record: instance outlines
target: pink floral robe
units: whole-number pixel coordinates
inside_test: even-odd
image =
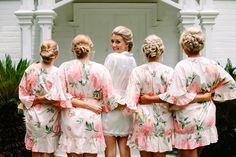
[[[126,94],[126,103],[128,108],[135,111],[133,115],[134,120],[132,133],[129,137],[128,141],[128,145],[132,148],[137,149],[140,151],[157,152],[164,152],[172,150],[172,136],[173,124],[172,113],[168,111],[168,104],[166,103],[143,104],[139,104],[138,101],[141,94],[152,94],[158,95],[162,93],[166,92],[168,83],[171,77],[172,77],[173,69],[160,63],[156,62],[149,62],[138,67],[134,69],[131,75],[127,89]]]
[[[218,101],[223,101],[236,98],[236,84],[232,77],[220,66],[215,62],[203,57],[198,57],[194,58],[188,58],[178,63],[175,68],[173,76],[173,81],[168,88],[167,93],[161,95],[161,99],[170,103],[176,104],[180,106],[183,106],[191,102],[197,94],[202,94],[208,92],[215,92],[213,100]],[[215,125],[216,113],[216,108],[213,102],[209,100],[209,102],[196,103],[192,103],[188,105],[182,110],[176,111],[174,117],[175,141],[175,147],[179,149],[192,149],[214,143],[218,141],[217,130]]]
[[[105,148],[105,142],[103,134],[102,123],[101,118],[101,114],[97,114],[88,109],[80,108],[73,107],[71,103],[71,98],[75,97],[80,99],[84,101],[91,102],[100,105],[106,104],[108,105],[115,104],[115,101],[108,101],[112,99],[112,85],[111,78],[107,69],[103,65],[90,61],[82,61],[77,59],[70,61],[64,63],[59,67],[58,74],[59,79],[58,84],[54,86],[48,97],[50,99],[57,100],[61,100],[61,107],[65,108],[61,110],[61,125],[62,133],[60,139],[59,145],[59,149],[64,152],[71,153],[81,154],[86,153],[95,153],[93,154],[104,152]]]
[[[19,97],[21,101],[24,106],[24,111],[26,127],[26,132],[25,141],[26,149],[30,150],[33,152],[38,152],[53,153],[57,148],[58,144],[58,140],[60,132],[59,119],[59,110],[55,106],[47,104],[37,104],[32,106],[35,96],[43,96],[47,94],[51,88],[54,82],[53,80],[56,76],[57,68],[54,66],[45,69],[41,67],[41,63],[37,64],[32,64],[26,69],[19,86]]]

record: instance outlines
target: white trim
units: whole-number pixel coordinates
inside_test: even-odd
[[[72,22],[69,22],[70,25],[75,26],[79,26],[79,16],[82,16],[83,12],[85,12],[87,13],[89,9],[94,10],[98,10],[102,12],[104,10],[114,12],[112,13],[123,14],[121,9],[128,9],[135,12],[137,9],[137,14],[146,14],[149,24],[151,27],[155,27],[158,25],[157,12],[157,4],[155,3],[74,3],[73,6],[73,13],[74,17]]]
[[[19,11],[15,11],[14,13],[18,19],[18,22],[20,26],[21,30],[21,58],[27,59],[30,60],[32,59],[32,27],[33,23],[34,13],[32,10],[17,10]]]
[[[69,3],[75,1],[73,0],[63,0],[59,2],[58,2],[54,5],[53,9],[56,9]]]
[[[35,13],[36,19],[41,29],[40,38],[41,36],[40,41],[42,42],[44,40],[53,38],[52,37],[52,28],[54,23],[53,21],[55,18],[57,14],[52,10],[39,10],[35,11]]]
[[[163,2],[178,9],[182,9],[182,6],[178,3],[174,2],[171,0],[160,0]]]

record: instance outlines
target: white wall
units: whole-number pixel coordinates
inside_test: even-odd
[[[20,32],[20,28],[18,24],[18,21],[15,15],[14,14],[15,11],[19,9],[20,5],[20,1],[0,1],[0,59],[2,59],[6,56],[4,55],[7,54],[11,55],[12,59],[17,61],[18,60],[20,59],[21,55],[20,43],[21,39]]]
[[[179,57],[181,56],[178,54],[183,52],[179,52],[179,43],[178,45],[179,36],[178,27],[177,29],[178,21],[179,11],[171,6],[170,6],[165,3],[161,3],[161,8],[160,6],[158,11],[157,9],[159,23],[158,21],[158,26],[151,29],[150,30],[149,34],[151,34],[153,33],[157,35],[162,38],[163,41],[165,46],[165,49],[162,60],[163,63],[169,66],[174,67],[176,64],[180,59]]]
[[[216,19],[216,23],[214,27],[213,38],[213,52],[211,52],[211,58],[215,60],[220,62],[224,66],[228,58],[230,58],[234,66],[236,66],[236,1],[230,0],[223,0],[221,1],[214,1],[215,8],[216,8],[220,13]]]
[[[213,51],[209,53],[210,58],[220,62],[223,66],[226,62],[227,58],[230,58],[233,64],[236,65],[236,0],[215,0],[214,3],[215,7],[220,13],[216,19],[216,23],[214,27],[213,38]],[[19,60],[21,56],[20,42],[21,42],[20,32],[20,28],[18,24],[18,20],[14,14],[14,11],[18,10],[20,6],[20,1],[14,0],[9,1],[0,1],[0,59],[4,58],[5,54],[10,54],[14,60]],[[178,21],[177,17],[179,11],[164,3],[160,2],[161,6],[158,11],[158,13],[161,21],[159,21],[157,27],[149,28],[148,35],[153,33],[159,35],[163,39],[166,49],[163,58],[163,63],[174,67],[179,60],[179,53],[180,55],[178,41],[179,36],[177,27]],[[73,17],[72,2],[58,9],[56,11],[58,15],[55,21],[55,27],[53,31],[53,39],[59,42],[60,50],[59,59],[56,64],[59,65],[60,63],[73,58],[70,48],[72,39],[75,35],[75,29],[67,22],[72,21]],[[33,28],[33,44],[34,48],[33,48],[35,60],[39,60],[38,51],[39,44],[37,41],[39,33],[39,29]]]
[[[58,60],[56,61],[56,65],[58,65],[65,61],[69,60],[74,58],[73,54],[71,51],[71,42],[75,35],[76,35],[75,30],[69,23],[73,18],[72,12],[73,12],[72,4],[70,3],[55,10],[57,14],[57,16],[55,20],[55,26],[53,30],[53,39],[58,42],[60,50]]]
[[[142,31],[148,34],[145,35],[154,34],[156,34],[162,38],[164,42],[166,49],[163,58],[163,63],[168,65],[174,67],[175,65],[179,60],[179,53],[183,53],[179,51],[178,38],[179,36],[177,27],[178,21],[178,10],[164,3],[161,3],[161,7],[159,7],[158,13],[158,17],[161,17],[159,22],[158,20],[158,22],[157,26],[154,26],[147,28],[147,32],[144,30]],[[74,58],[72,53],[71,50],[71,41],[76,34],[76,27],[77,26],[73,27],[68,22],[73,20],[73,9],[72,4],[68,4],[68,5],[62,7],[55,10],[57,14],[57,17],[55,21],[55,28],[53,32],[53,39],[55,40],[59,43],[60,47],[60,51],[59,58],[57,62],[57,64],[59,64],[64,61]],[[140,49],[142,45],[135,45],[135,49],[136,48]],[[98,27],[94,26],[94,30]],[[139,40],[143,41],[143,39],[139,39]]]

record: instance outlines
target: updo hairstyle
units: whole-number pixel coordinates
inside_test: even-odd
[[[133,35],[132,31],[128,28],[124,26],[117,26],[117,27],[113,29],[112,34],[118,35],[122,37],[124,41],[128,44],[128,52],[130,52],[132,50],[133,46]]]
[[[93,47],[93,43],[90,38],[89,36],[82,34],[77,35],[73,40],[72,43],[72,52],[74,52],[75,53],[77,58],[80,59],[84,58],[85,57],[90,53],[91,53]]]
[[[200,28],[196,27],[191,27],[182,33],[182,34],[179,41],[180,44],[185,51],[187,50],[188,51],[184,53],[193,54],[197,54],[204,48],[205,38],[203,33]]]
[[[58,54],[59,49],[58,44],[53,40],[49,39],[44,41],[41,43],[40,54],[41,58],[42,56],[42,62],[46,64],[50,64],[54,58],[56,58]]]
[[[144,42],[142,46],[142,50],[144,54],[147,59],[156,58],[158,58],[163,54],[164,50],[164,45],[162,39],[156,35],[152,34],[154,35],[150,35],[144,39]]]

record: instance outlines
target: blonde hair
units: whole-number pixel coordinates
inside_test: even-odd
[[[188,28],[186,31],[185,30],[182,34],[179,41],[180,44],[184,50],[187,50],[187,53],[194,54],[196,54],[200,52],[204,47],[205,41],[205,37],[202,31],[199,27],[192,27]]]
[[[113,29],[112,34],[118,35],[122,37],[127,44],[128,42],[128,51],[130,52],[132,50],[133,46],[133,35],[132,31],[128,28],[124,26],[117,26],[117,27]]]
[[[154,35],[151,35],[147,36],[144,40],[144,42],[142,46],[142,50],[146,57],[148,58],[152,58],[159,57],[163,54],[164,50],[164,45],[162,39],[156,35],[152,34]]]
[[[72,43],[72,53],[73,51],[76,55],[78,59],[84,58],[86,56],[90,53],[91,53],[93,47],[93,43],[89,36],[82,34],[77,35],[73,40]]]
[[[54,58],[56,58],[58,54],[59,49],[58,45],[54,40],[50,39],[46,40],[44,40],[41,44],[40,51],[40,55],[42,58],[43,63],[48,64],[50,64]]]

